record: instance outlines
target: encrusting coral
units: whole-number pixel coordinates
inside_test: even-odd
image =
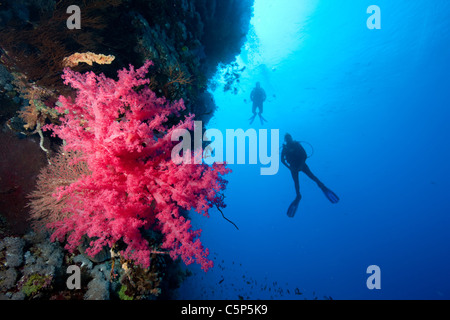
[[[92,52],[87,52],[85,53],[75,53],[63,59],[63,66],[66,67],[74,67],[78,65],[80,63],[86,63],[91,66],[92,66],[94,62],[98,64],[110,64],[114,61],[115,57],[116,56],[110,55],[97,54]]]

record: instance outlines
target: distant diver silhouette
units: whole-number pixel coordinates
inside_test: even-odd
[[[299,180],[299,172],[302,171],[312,180],[317,183],[318,186],[331,203],[338,203],[340,199],[336,194],[325,186],[311,171],[306,162],[307,156],[306,152],[302,146],[298,141],[294,141],[288,132],[285,136],[285,143],[284,143],[281,155],[281,161],[290,171],[294,182],[296,194],[296,198],[290,205],[286,214],[290,217],[294,217],[298,207],[298,205],[302,197],[300,193]]]
[[[260,82],[257,82],[255,87],[252,91],[250,97],[250,98],[253,103],[252,110],[253,115],[250,119],[249,117],[250,124],[252,124],[257,114],[256,110],[259,109],[259,113],[258,114],[260,118],[261,123],[263,126],[265,121],[266,122],[268,121],[262,116],[263,110],[263,105],[266,99],[266,94],[264,90],[260,85]]]

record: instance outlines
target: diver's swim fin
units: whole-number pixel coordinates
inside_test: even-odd
[[[250,120],[249,124],[251,125],[256,117],[256,113],[255,115],[249,118],[249,122]]]
[[[294,217],[295,214],[297,210],[299,202],[301,198],[302,197],[296,197],[296,198],[290,205],[287,212],[288,217]]]
[[[323,192],[330,202],[334,204],[338,203],[340,199],[339,198],[335,193],[326,187],[325,186],[321,188]]]
[[[260,115],[260,119],[261,125],[264,125],[264,122],[268,122],[267,121],[260,113],[259,117]]]

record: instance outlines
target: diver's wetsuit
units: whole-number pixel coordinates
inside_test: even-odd
[[[266,94],[264,90],[258,85],[252,90],[251,95],[251,99],[253,103],[252,111],[255,116],[256,114],[256,110],[258,107],[260,116],[263,112],[263,104],[266,99]]]
[[[290,169],[292,177],[294,181],[296,193],[297,197],[301,197],[299,185],[299,172],[302,171],[311,179],[317,183],[320,188],[324,188],[324,184],[316,177],[314,175],[306,163],[307,155],[304,149],[298,141],[293,141],[283,145],[282,153],[281,158],[282,163]],[[288,162],[289,166],[285,163]]]
[[[294,217],[295,213],[297,210],[298,204],[301,198],[299,183],[299,172],[302,171],[312,180],[317,183],[318,186],[331,203],[337,204],[340,199],[333,191],[329,189],[316,177],[314,175],[306,163],[307,156],[306,152],[298,141],[293,141],[291,134],[285,134],[285,143],[282,150],[281,157],[281,161],[291,172],[292,177],[294,181],[296,193],[296,198],[290,205],[287,213],[288,217]]]

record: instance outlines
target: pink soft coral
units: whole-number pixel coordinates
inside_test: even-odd
[[[63,79],[77,91],[75,100],[60,96],[61,106],[57,107],[58,111],[65,114],[60,125],[46,127],[66,142],[65,151],[77,151],[81,156],[76,160],[86,162],[92,174],[83,176],[77,181],[55,192],[56,197],[69,196],[64,210],[71,213],[68,218],[47,225],[53,231],[52,239],[67,240],[66,249],[74,250],[86,234],[92,241],[87,253],[94,256],[106,246],[111,247],[121,239],[127,246],[121,254],[145,267],[150,265],[151,248],[142,235],[142,229],[157,228],[165,235],[161,248],[168,250],[172,258],[181,257],[187,265],[195,261],[206,271],[214,264],[207,258],[209,250],[204,248],[198,238],[202,230],[192,231],[190,222],[181,213],[182,209],[193,210],[208,216],[208,210],[213,206],[224,207],[222,192],[227,184],[221,176],[230,171],[223,165],[178,165],[171,161],[171,151],[174,144],[171,140],[171,133],[177,129],[193,129],[193,114],[176,124],[168,127],[168,116],[178,116],[185,108],[182,100],[172,103],[158,97],[148,87],[149,80],[144,78],[152,62],[147,61],[142,68],[136,70],[132,67],[119,71],[117,81],[89,72],[83,75],[65,68]]]

